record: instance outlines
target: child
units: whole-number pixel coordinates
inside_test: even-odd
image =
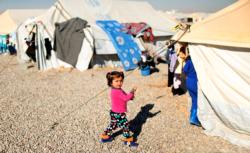
[[[185,46],[181,46],[178,52],[178,56],[176,62],[175,61],[174,71],[174,75],[172,91],[173,95],[181,95],[185,94],[186,90],[185,81],[184,75],[182,71],[185,64],[185,48],[186,48]]]
[[[170,45],[167,51],[166,58],[166,62],[168,65],[168,87],[171,87],[173,84],[174,75],[174,71],[173,68],[176,62],[177,58],[177,54],[176,54],[174,45],[171,46]],[[166,45],[168,45],[171,43],[169,42],[170,43]]]
[[[101,136],[101,142],[108,142],[112,141],[113,138],[111,137],[112,133],[112,131],[116,129],[118,127],[123,129],[123,136],[125,137],[124,142],[125,145],[134,146],[138,146],[138,144],[132,139],[134,138],[130,136],[129,125],[128,121],[126,117],[127,107],[127,103],[128,101],[133,99],[134,97],[134,93],[136,90],[136,88],[133,88],[128,94],[124,92],[121,88],[123,83],[124,77],[124,76],[123,72],[113,71],[108,73],[107,74],[106,76],[108,84],[111,88],[111,94],[110,92],[111,100],[111,109],[110,114],[111,120],[109,125],[102,135]]]
[[[197,83],[198,81],[195,69],[193,64],[191,58],[188,53],[186,53],[180,52],[181,56],[185,57],[186,63],[183,69],[183,71],[186,75],[186,86],[190,95],[192,100],[192,104],[190,112],[190,116],[189,120],[190,124],[198,126],[201,126],[200,122],[197,116],[197,98],[198,94],[197,87]]]

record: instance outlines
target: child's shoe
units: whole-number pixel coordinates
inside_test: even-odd
[[[101,142],[103,143],[110,142],[114,139],[112,137],[105,134],[102,134],[101,137]]]
[[[134,141],[133,137],[128,137],[130,138],[126,138],[123,140],[125,145],[128,145],[130,147],[137,147],[139,144]]]
[[[201,124],[199,120],[198,121],[196,120],[191,120],[190,123],[191,125],[195,125],[196,126],[201,127]]]
[[[196,114],[197,113],[193,111],[194,113],[191,112],[190,116],[189,121],[191,125],[195,125],[199,127],[201,127],[201,124]]]

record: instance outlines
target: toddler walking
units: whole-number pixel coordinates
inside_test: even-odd
[[[125,145],[134,146],[138,146],[138,145],[130,134],[129,125],[126,115],[127,109],[127,103],[128,101],[133,99],[134,97],[134,93],[136,90],[136,88],[134,88],[128,93],[127,93],[121,89],[123,88],[121,88],[123,84],[124,76],[123,72],[113,71],[108,73],[107,73],[106,77],[107,79],[107,83],[111,88],[110,96],[111,98],[111,105],[110,116],[111,120],[110,123],[104,132],[101,136],[101,142],[109,142],[113,140],[112,135],[112,131],[116,129],[118,127],[123,129],[124,143]]]

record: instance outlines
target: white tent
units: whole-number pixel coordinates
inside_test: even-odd
[[[146,2],[131,1],[117,0],[74,0],[70,1],[62,0],[58,0],[49,10],[46,14],[42,15],[49,20],[53,27],[54,21],[59,22],[63,21],[70,16],[71,17],[79,17],[86,20],[91,24],[95,24],[96,20],[108,20],[112,19],[122,23],[123,22],[145,22],[149,24],[154,30],[154,36],[167,35],[172,35],[175,33],[170,29],[176,25],[176,21],[169,17],[161,15],[157,11],[153,9],[151,5]]]
[[[33,9],[9,9],[11,10],[7,10],[1,14],[0,15],[0,34],[9,34],[15,31],[18,26],[23,22],[29,18],[32,17],[40,15],[45,12],[43,11],[45,10]]]
[[[47,35],[53,40],[54,24],[57,22],[62,22],[67,20],[73,17],[79,17],[87,21],[91,26],[92,31],[90,35],[94,37],[95,41],[96,53],[99,54],[117,54],[111,42],[104,31],[99,27],[95,24],[96,20],[116,20],[120,22],[145,22],[152,26],[155,35],[157,36],[168,35],[166,36],[173,35],[172,27],[177,23],[173,20],[164,16],[160,16],[148,3],[144,2],[136,2],[116,0],[73,0],[69,1],[65,0],[58,0],[47,12],[40,16],[36,18],[36,23],[38,22],[47,28],[44,30],[42,36]],[[20,48],[18,49],[22,52],[24,52],[24,49]],[[46,69],[50,66],[46,65],[44,69]],[[93,52],[93,50],[89,51],[83,51],[86,52]],[[20,30],[19,35],[23,33]],[[94,44],[90,44],[91,47]]]
[[[207,134],[216,136],[220,136],[229,141],[235,144],[241,145],[250,148],[250,76],[250,28],[250,0],[240,0],[234,4],[212,15],[206,19],[192,26],[190,30],[179,40],[182,42],[188,42],[190,52],[198,77],[199,84],[198,99],[198,116]],[[173,39],[176,39],[180,36],[176,35]]]

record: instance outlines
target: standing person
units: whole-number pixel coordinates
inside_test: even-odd
[[[30,58],[33,62],[36,62],[36,44],[35,46],[36,33],[32,31],[29,33],[29,34],[28,38],[25,38],[26,42],[26,43],[28,47],[26,51],[26,53]]]
[[[177,54],[176,54],[174,45],[173,45],[169,47],[167,51],[166,58],[166,62],[168,65],[168,87],[171,87],[173,84],[174,72],[173,68],[177,59]],[[168,43],[167,45],[169,45]]]
[[[101,142],[109,142],[113,140],[112,135],[112,131],[116,129],[118,127],[123,129],[124,143],[126,145],[132,146],[134,147],[138,146],[138,145],[130,134],[129,125],[126,115],[127,109],[127,103],[128,101],[133,99],[136,88],[133,88],[128,94],[124,91],[121,88],[123,84],[124,76],[123,72],[113,71],[108,73],[107,73],[106,77],[108,86],[111,87],[111,91],[110,95],[111,99],[111,105],[110,116],[111,120],[110,123],[104,132],[101,136]]]
[[[190,95],[192,100],[192,104],[190,112],[190,116],[189,120],[190,124],[198,126],[201,126],[200,122],[197,116],[197,102],[198,92],[197,83],[198,81],[195,69],[193,64],[191,58],[188,53],[185,53],[187,55],[184,55],[184,52],[179,54],[183,54],[182,56],[187,56],[186,57],[186,63],[183,69],[183,71],[186,75],[186,86]]]
[[[182,95],[186,93],[186,89],[185,78],[183,72],[183,68],[185,64],[185,60],[186,56],[185,55],[185,51],[186,47],[185,46],[181,46],[179,50],[178,51],[178,55],[177,59],[175,56],[175,62],[176,60],[174,67],[174,73],[173,84],[172,91],[173,95]],[[170,68],[172,67],[171,65]],[[174,60],[173,58],[172,60]]]

